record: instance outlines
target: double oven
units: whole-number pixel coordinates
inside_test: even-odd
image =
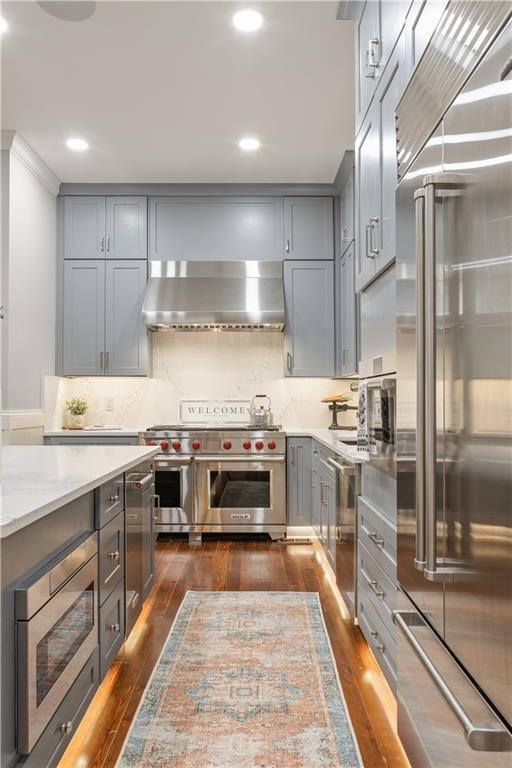
[[[15,593],[17,640],[17,710],[18,750],[20,754],[29,754],[78,676],[98,645],[98,591],[97,534],[89,532],[76,539],[55,561],[50,561],[26,583],[19,585]],[[61,730],[66,733],[72,728],[72,723],[61,723]]]

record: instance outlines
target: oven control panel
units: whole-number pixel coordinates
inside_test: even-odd
[[[161,453],[167,455],[203,455],[208,454],[221,455],[284,455],[286,451],[286,436],[280,432],[273,432],[257,431],[251,432],[235,431],[233,432],[205,432],[197,433],[183,432],[178,434],[174,433],[145,433],[144,440],[145,444],[159,446]]]

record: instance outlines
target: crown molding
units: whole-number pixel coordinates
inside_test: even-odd
[[[54,196],[58,195],[61,181],[58,178],[24,139],[15,131],[1,131],[1,149],[9,152],[21,162],[45,187]]]

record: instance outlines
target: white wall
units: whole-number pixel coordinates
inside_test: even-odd
[[[7,220],[3,222],[2,253],[2,294],[5,318],[2,324],[2,411],[12,427],[16,427],[14,416],[18,413],[24,414],[31,413],[34,421],[38,412],[42,424],[43,394],[43,376],[55,371],[56,232],[56,197],[58,189],[58,180],[24,141],[15,134],[2,134],[2,158],[5,177],[2,189],[8,196],[3,207]]]
[[[270,396],[277,421],[289,427],[326,427],[331,422],[327,406],[319,401],[327,394],[350,391],[347,382],[324,379],[286,379],[283,374],[283,333],[207,333],[156,333],[153,338],[153,379],[79,378],[70,379],[47,377],[46,386],[45,429],[50,430],[61,429],[65,419],[64,408],[65,400],[75,396],[85,397],[89,402],[88,423],[93,424],[116,424],[127,427],[144,428],[156,423],[173,423],[179,420],[178,403],[180,399],[250,399],[255,394],[264,393]],[[353,413],[348,413],[339,421],[347,426],[355,423]],[[113,411],[107,410],[109,399],[113,400]]]

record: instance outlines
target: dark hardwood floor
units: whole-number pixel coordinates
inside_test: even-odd
[[[406,768],[408,764],[394,730],[396,714],[394,700],[359,629],[351,623],[332,583],[332,574],[316,547],[309,544],[279,544],[266,540],[217,540],[204,540],[202,546],[190,546],[186,540],[158,540],[156,551],[155,584],[145,604],[142,615],[102,684],[60,763],[58,768],[113,768],[149,677],[161,651],[176,612],[187,590],[282,590],[318,592],[346,700],[360,748],[365,768]]]

